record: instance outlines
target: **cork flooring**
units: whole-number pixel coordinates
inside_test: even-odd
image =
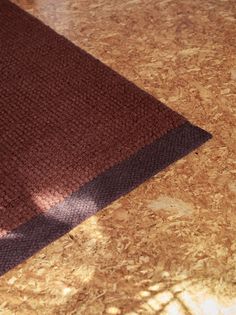
[[[183,0],[121,0],[117,1],[101,0],[14,0],[22,7],[144,89],[190,120],[213,134],[213,139],[198,150],[187,156],[88,220],[66,235],[38,253],[27,261],[0,278],[0,314],[115,314],[134,315],[139,314],[184,315],[236,315],[236,172],[235,145],[236,71],[236,2],[232,0],[223,1]]]

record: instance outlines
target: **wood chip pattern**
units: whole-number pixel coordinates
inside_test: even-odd
[[[76,314],[80,315],[121,314],[128,315],[147,314],[236,315],[236,207],[235,162],[236,44],[235,40],[236,28],[236,4],[234,0],[219,1],[187,0],[121,0],[117,1],[99,0],[92,1],[76,0],[16,0],[18,4],[88,51],[192,121],[214,134],[213,140],[206,145],[175,164],[131,193],[111,205],[0,279],[0,314]]]

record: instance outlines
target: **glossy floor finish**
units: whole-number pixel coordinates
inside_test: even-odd
[[[85,222],[0,279],[0,313],[7,314],[118,314],[133,315],[138,314],[185,315],[236,315],[236,171],[235,146],[236,70],[236,2],[232,0],[225,1],[181,0],[121,0],[117,1],[103,0],[14,0],[23,8],[36,16],[62,34],[189,119],[213,134],[213,138],[198,150],[187,156]]]

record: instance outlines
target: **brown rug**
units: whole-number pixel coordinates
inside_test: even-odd
[[[4,273],[108,204],[129,191],[160,170],[189,152],[210,138],[210,134],[191,124],[183,117],[149,95],[93,57],[58,34],[48,27],[7,0],[1,0],[0,5],[0,191],[0,274]]]

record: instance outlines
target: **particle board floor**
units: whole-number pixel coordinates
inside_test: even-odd
[[[158,98],[193,122],[211,132],[214,137],[201,148],[187,156],[85,222],[69,233],[46,248],[24,263],[0,278],[0,314],[71,314],[84,315],[117,314],[131,315],[144,314],[177,315],[236,315],[236,161],[235,156],[236,142],[235,114],[236,104],[236,0],[121,0],[117,1],[101,0],[13,0],[19,5],[86,50]]]

